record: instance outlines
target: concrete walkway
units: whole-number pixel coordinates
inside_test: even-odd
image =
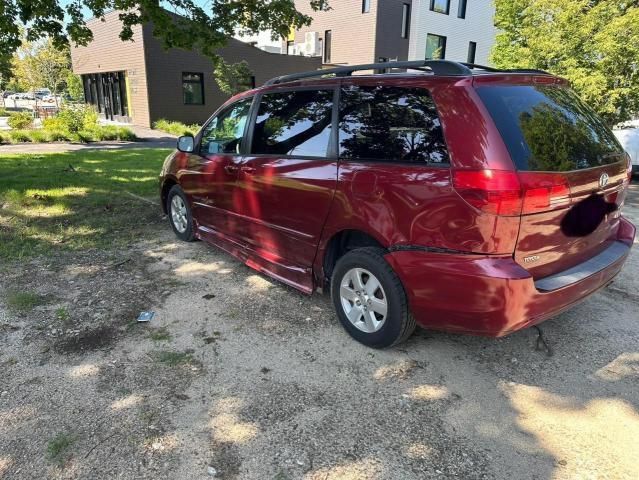
[[[176,142],[176,137],[167,133],[142,127],[134,126],[130,126],[139,140],[134,142],[109,141],[99,142],[94,142],[86,144],[70,143],[26,143],[7,145],[0,145],[0,156],[4,154],[12,154],[27,153],[31,154],[44,153],[59,153],[73,151],[103,149],[113,150],[143,148],[175,148]]]

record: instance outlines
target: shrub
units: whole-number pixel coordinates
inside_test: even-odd
[[[45,143],[50,141],[50,136],[48,132],[44,130],[39,129],[37,130],[33,130],[29,131],[29,134],[32,142],[37,143]]]
[[[8,133],[0,132],[0,144],[9,143],[11,142],[10,136]]]
[[[195,135],[200,130],[200,126],[196,124],[187,125],[180,122],[174,121],[170,121],[165,119],[161,119],[153,123],[153,128],[159,130],[163,131],[170,134],[178,136],[187,135]]]
[[[12,143],[20,143],[31,142],[32,140],[30,134],[31,132],[27,130],[13,130],[9,132],[9,133],[11,140]]]
[[[54,131],[63,131],[67,129],[65,121],[59,117],[55,116],[47,118],[42,121],[42,125],[45,130]]]
[[[132,130],[126,127],[117,127],[117,136],[118,140],[125,141],[135,141],[137,138]]]
[[[33,120],[32,114],[29,112],[18,112],[17,114],[11,115],[7,121],[8,124],[11,128],[16,130],[28,128],[32,126]]]
[[[55,130],[45,129],[46,133],[48,134],[49,140],[50,141],[52,142],[67,141],[71,140],[71,137],[69,133],[62,130]]]
[[[74,133],[94,129],[98,127],[98,115],[92,107],[87,105],[65,105],[54,118],[45,124],[45,128],[52,128],[64,130]]]

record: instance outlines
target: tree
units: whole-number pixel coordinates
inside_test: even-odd
[[[38,42],[27,42],[23,43],[15,58],[15,75],[24,81],[30,89],[33,89],[44,86],[51,90],[56,100],[56,106],[58,101],[57,96],[70,71],[70,53],[68,48],[62,50],[56,47],[52,39]]]
[[[66,85],[67,91],[72,100],[76,101],[80,101],[84,99],[84,89],[81,77],[69,71],[66,78]]]
[[[229,64],[220,57],[216,60],[215,65],[214,77],[221,91],[229,95],[234,95],[253,88],[253,74],[247,62],[243,60],[237,63]]]
[[[166,0],[162,2],[151,0],[79,0],[71,2],[64,0],[2,0],[0,11],[0,56],[9,56],[23,44],[21,29],[25,29],[27,42],[50,37],[54,45],[60,48],[68,46],[69,41],[85,46],[92,38],[91,30],[86,26],[86,16],[100,18],[107,12],[115,9],[121,11],[119,17],[124,24],[119,36],[123,40],[132,40],[133,26],[152,21],[155,36],[162,39],[166,48],[198,49],[205,54],[214,58],[216,49],[224,45],[227,38],[237,34],[251,34],[270,29],[278,37],[286,37],[291,29],[309,25],[312,18],[297,11],[294,0],[220,0],[202,3],[207,9],[192,0]],[[307,0],[314,10],[326,8],[327,0]]]
[[[582,98],[604,118],[610,126],[639,114],[639,0],[495,0],[496,12],[495,23],[499,30],[491,59],[498,68],[540,68],[568,79]]]

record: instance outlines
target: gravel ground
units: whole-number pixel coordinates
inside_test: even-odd
[[[117,254],[93,252],[0,265],[0,299],[10,292],[34,292],[38,301],[33,310],[20,312],[0,302],[0,478],[22,479],[47,478],[400,479],[446,478],[509,479],[639,478],[639,321],[639,251],[636,247],[628,264],[613,284],[570,311],[543,325],[555,356],[535,350],[535,331],[523,331],[499,340],[419,331],[405,344],[387,351],[370,350],[351,341],[339,326],[326,296],[307,297],[256,273],[204,243],[178,244],[163,224],[152,242],[137,244]],[[634,185],[625,213],[639,224],[639,185]],[[156,316],[146,325],[133,321],[141,310],[153,310]]]

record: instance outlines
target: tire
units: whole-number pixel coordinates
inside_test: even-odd
[[[407,339],[415,330],[415,321],[409,310],[406,294],[399,278],[384,258],[384,250],[376,247],[368,247],[352,250],[339,259],[334,269],[331,281],[331,296],[338,318],[347,332],[357,341],[372,348],[386,348],[400,343]],[[358,278],[360,283],[356,284]]]
[[[179,185],[174,185],[170,190],[167,196],[167,201],[166,208],[170,224],[176,236],[183,241],[190,242],[195,240],[193,220],[191,209],[188,201],[184,192]]]

